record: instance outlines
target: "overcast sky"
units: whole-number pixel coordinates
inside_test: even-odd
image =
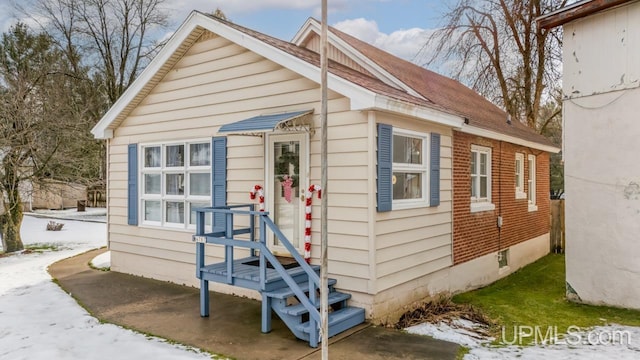
[[[425,37],[440,24],[440,16],[446,9],[446,0],[328,0],[329,12],[328,16],[329,24],[405,59],[412,60],[424,42]],[[247,27],[284,40],[290,40],[308,17],[320,18],[321,0],[165,0],[165,6],[170,9],[171,19],[170,30],[176,29],[192,10],[211,12],[219,7],[231,21]],[[15,1],[25,5],[25,0],[0,0],[0,29],[3,33],[20,18],[12,8]]]

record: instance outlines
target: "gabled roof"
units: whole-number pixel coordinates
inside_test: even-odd
[[[158,54],[115,103],[92,130],[95,138],[109,138],[113,136],[113,131],[177,62],[205,30],[227,39],[287,68],[315,82],[320,83],[319,54],[299,46],[220,19],[194,10]],[[333,61],[329,63],[328,85],[330,89],[350,98],[351,110],[383,110],[406,115],[458,128],[464,120],[458,114],[430,101],[410,94],[387,84],[377,78],[362,73]]]
[[[458,82],[435,73],[387,53],[338,30],[331,28],[329,41],[349,50],[349,56],[360,62],[367,71],[359,71],[335,61],[329,61],[328,88],[350,98],[351,110],[379,110],[405,115],[448,126],[470,133],[554,152],[559,150],[548,140],[516,120],[507,125],[507,114],[480,95]],[[91,131],[96,138],[109,138],[113,136],[113,131],[168,72],[205,31],[209,31],[289,69],[315,82],[320,82],[320,58],[319,54],[295,43],[284,41],[221,19],[194,10],[158,54]],[[309,19],[299,34],[307,34],[320,26],[317,21]]]
[[[399,58],[339,30],[329,26],[329,41],[345,53],[358,58],[362,62],[358,64],[374,74],[378,73],[393,83],[400,83],[402,88],[408,87],[422,97],[444,108],[454,111],[465,118],[465,124],[461,126],[462,131],[492,138],[501,139],[518,144],[554,152],[560,151],[547,139],[519,121],[507,121],[507,113],[474,91],[459,82]],[[293,41],[298,44],[303,44],[312,31],[318,32],[320,24],[317,20],[311,19],[304,25],[308,28],[299,31]]]

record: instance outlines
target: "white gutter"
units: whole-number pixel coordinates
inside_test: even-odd
[[[552,153],[558,153],[561,149],[554,146],[546,145],[512,136],[500,133],[493,131],[471,126],[465,125],[458,130],[464,133],[488,138],[496,140],[499,140],[526,147],[540,150]]]

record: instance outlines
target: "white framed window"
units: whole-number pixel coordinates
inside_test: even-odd
[[[493,210],[495,209],[495,205],[491,203],[491,148],[477,145],[472,145],[471,148],[470,170],[471,186],[471,212]]]
[[[211,144],[209,139],[179,142],[146,144],[141,145],[140,178],[140,209],[141,223],[147,225],[168,227],[182,229],[187,229],[195,227],[195,213],[193,209],[211,205]],[[211,219],[207,216],[207,225],[211,225]]]
[[[527,198],[527,194],[525,193],[524,184],[524,153],[516,153],[515,156],[515,199],[523,199]]]
[[[393,171],[392,180],[393,204],[393,209],[403,209],[428,206],[428,160],[427,147],[428,135],[423,133],[402,129],[398,129],[394,127],[393,132],[392,167]]]
[[[528,188],[527,194],[528,204],[529,211],[537,211],[536,198],[536,156],[529,154],[528,157],[528,178],[527,182]]]

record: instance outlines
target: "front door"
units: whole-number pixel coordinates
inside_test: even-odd
[[[268,143],[268,170],[267,179],[269,179],[267,200],[271,218],[290,242],[302,253],[304,241],[304,216],[305,206],[301,198],[307,185],[308,164],[307,155],[307,134],[287,134],[285,135],[270,135]],[[272,251],[279,255],[288,255],[289,253],[279,240],[270,233],[269,246]]]

